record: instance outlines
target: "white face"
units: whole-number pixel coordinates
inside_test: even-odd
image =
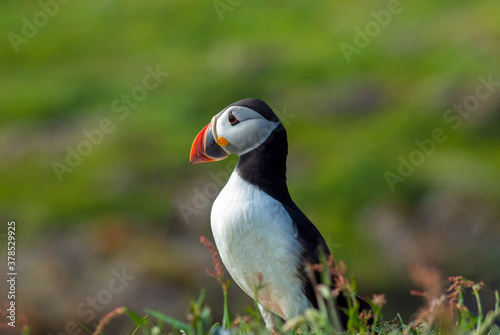
[[[216,141],[222,137],[229,143],[224,145],[219,142],[223,149],[229,154],[233,153],[238,155],[242,155],[258,147],[266,141],[274,130],[280,125],[280,121],[274,122],[269,121],[261,115],[253,110],[246,107],[236,106],[232,106],[221,112],[215,116],[216,122],[214,137]]]

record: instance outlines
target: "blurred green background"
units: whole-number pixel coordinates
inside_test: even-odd
[[[407,318],[419,307],[420,299],[410,296],[409,264],[422,263],[438,268],[444,278],[456,274],[483,281],[491,288],[500,287],[500,26],[498,1],[402,1],[395,7],[395,1],[171,1],[147,0],[47,2],[3,0],[0,14],[3,39],[0,50],[0,192],[1,248],[6,250],[6,222],[17,221],[18,309],[26,314],[35,334],[68,333],[68,324],[79,322],[92,329],[100,317],[121,303],[140,313],[148,307],[183,319],[189,299],[196,298],[202,286],[208,288],[208,300],[216,318],[221,316],[222,293],[214,280],[206,276],[204,269],[212,260],[198,239],[202,234],[212,239],[209,224],[210,206],[220,187],[214,187],[234,164],[236,157],[217,163],[189,166],[188,157],[192,140],[216,113],[232,102],[248,97],[263,98],[282,118],[289,135],[288,181],[292,197],[324,235],[337,260],[343,260],[356,279],[362,296],[385,292],[388,302],[384,317],[391,320],[397,311]],[[233,284],[229,298],[234,313],[243,313],[251,301]],[[110,296],[105,291],[117,270],[134,278]],[[403,159],[415,169],[390,187],[386,171],[397,175]],[[434,130],[443,129],[445,141],[431,141]],[[72,149],[86,153],[79,158],[69,158],[74,167],[66,161]],[[358,48],[346,58],[340,45]],[[471,111],[460,112],[453,107],[465,103]],[[187,207],[196,209],[189,216],[182,214]],[[150,71],[159,71],[157,86]],[[425,154],[415,141],[428,145]],[[6,300],[5,285],[1,285],[1,298]],[[104,121],[107,133],[97,130]],[[84,134],[94,134],[92,145]],[[88,299],[98,299],[93,308]]]

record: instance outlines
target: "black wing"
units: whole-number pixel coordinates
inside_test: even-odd
[[[300,276],[304,283],[303,291],[306,296],[313,306],[316,308],[318,307],[314,286],[306,271],[307,264],[320,264],[320,254],[330,255],[329,249],[323,237],[316,227],[298,207],[294,204],[284,205],[294,224],[298,234],[297,238],[303,249],[301,262],[300,262],[298,271]],[[318,284],[320,282],[319,273],[315,273],[315,279]]]
[[[291,218],[298,232],[298,239],[304,250],[302,254],[302,259],[298,270],[298,274],[303,281],[303,292],[311,303],[314,308],[318,308],[318,303],[314,285],[320,283],[321,281],[319,272],[314,272],[314,279],[315,283],[312,282],[310,277],[307,273],[306,268],[307,264],[317,264],[321,263],[321,254],[330,255],[330,251],[323,237],[316,227],[296,205],[293,203],[284,206]],[[341,310],[348,307],[347,298],[341,294],[337,299],[337,307],[339,310],[340,321],[345,329],[347,325],[347,315]],[[371,310],[370,306],[366,301],[359,297],[357,297],[360,304],[360,310]],[[332,275],[332,282],[336,279]]]

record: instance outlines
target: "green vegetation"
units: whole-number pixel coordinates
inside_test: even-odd
[[[443,278],[458,275],[485,283],[484,295],[500,287],[500,91],[500,25],[498,0],[402,1],[386,23],[346,59],[340,44],[356,45],[357,35],[391,6],[389,0],[329,1],[226,1],[231,8],[221,13],[212,1],[192,0],[53,0],[31,1],[3,0],[0,21],[0,221],[17,220],[20,275],[18,305],[34,330],[61,332],[70,321],[83,323],[88,329],[103,315],[121,304],[139,312],[148,307],[180,319],[187,299],[205,286],[214,318],[222,320],[223,309],[213,287],[200,281],[202,264],[210,261],[195,247],[199,235],[210,236],[209,213],[213,198],[204,191],[216,173],[227,172],[228,161],[194,166],[187,164],[191,144],[198,131],[226,105],[246,97],[260,97],[281,115],[289,136],[288,180],[292,198],[324,235],[336,259],[343,259],[359,284],[360,296],[384,291],[388,301],[383,314],[411,319],[420,299],[409,295],[412,284],[408,266],[417,261],[436,267]],[[106,276],[119,265],[138,278],[88,323],[75,311],[77,306],[106,286]],[[245,297],[233,284],[227,297],[235,313],[244,315]],[[199,191],[205,198],[197,213],[185,218],[180,206],[192,206]],[[42,3],[58,4],[44,24]],[[133,294],[148,286],[158,294]],[[26,39],[13,45],[11,33]],[[491,309],[495,299],[482,299]],[[469,103],[470,111],[456,106]],[[0,243],[5,230],[0,226]]]
[[[479,292],[484,285],[482,282],[476,283],[460,277],[449,277],[450,284],[445,293],[440,291],[440,283],[432,269],[422,267],[415,271],[420,281],[424,282],[424,291],[413,291],[414,295],[425,297],[426,305],[420,309],[415,320],[405,323],[399,314],[397,318],[391,321],[383,321],[382,309],[386,302],[384,295],[374,295],[369,302],[373,310],[369,313],[359,311],[359,303],[356,297],[356,284],[353,277],[347,278],[345,267],[341,261],[339,267],[334,266],[331,258],[321,266],[311,266],[310,271],[321,271],[324,282],[317,286],[319,309],[306,311],[305,315],[296,317],[283,324],[277,319],[277,328],[273,333],[266,329],[256,305],[252,308],[247,308],[248,315],[238,316],[231,323],[229,308],[227,301],[227,288],[230,282],[225,280],[222,265],[214,246],[203,237],[202,241],[209,249],[214,260],[215,271],[206,269],[208,274],[218,280],[224,293],[224,317],[221,323],[213,323],[210,307],[204,305],[205,292],[203,289],[197,301],[191,301],[188,312],[188,322],[180,321],[155,311],[146,310],[147,315],[143,318],[124,308],[116,308],[101,320],[94,333],[87,330],[90,334],[99,335],[111,318],[121,314],[128,314],[137,327],[135,332],[140,329],[145,335],[167,334],[167,328],[173,329],[168,333],[178,333],[194,335],[239,334],[344,334],[410,334],[414,335],[433,334],[469,334],[476,335],[485,334],[496,335],[500,334],[500,299],[498,291],[494,292],[496,301],[494,310],[483,312]],[[347,331],[341,330],[334,307],[336,297],[341,293],[348,297],[348,308],[343,311],[349,318]],[[468,294],[467,289],[474,295],[478,308],[478,314],[473,313],[464,305],[464,294]],[[335,283],[330,280],[332,274],[336,276]]]

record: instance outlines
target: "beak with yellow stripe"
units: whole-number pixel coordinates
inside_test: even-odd
[[[217,116],[214,116],[211,122],[200,131],[193,142],[190,154],[190,164],[195,164],[216,161],[221,160],[228,157],[228,153],[221,146],[226,146],[230,143],[223,137],[217,136],[216,126],[217,124]]]

